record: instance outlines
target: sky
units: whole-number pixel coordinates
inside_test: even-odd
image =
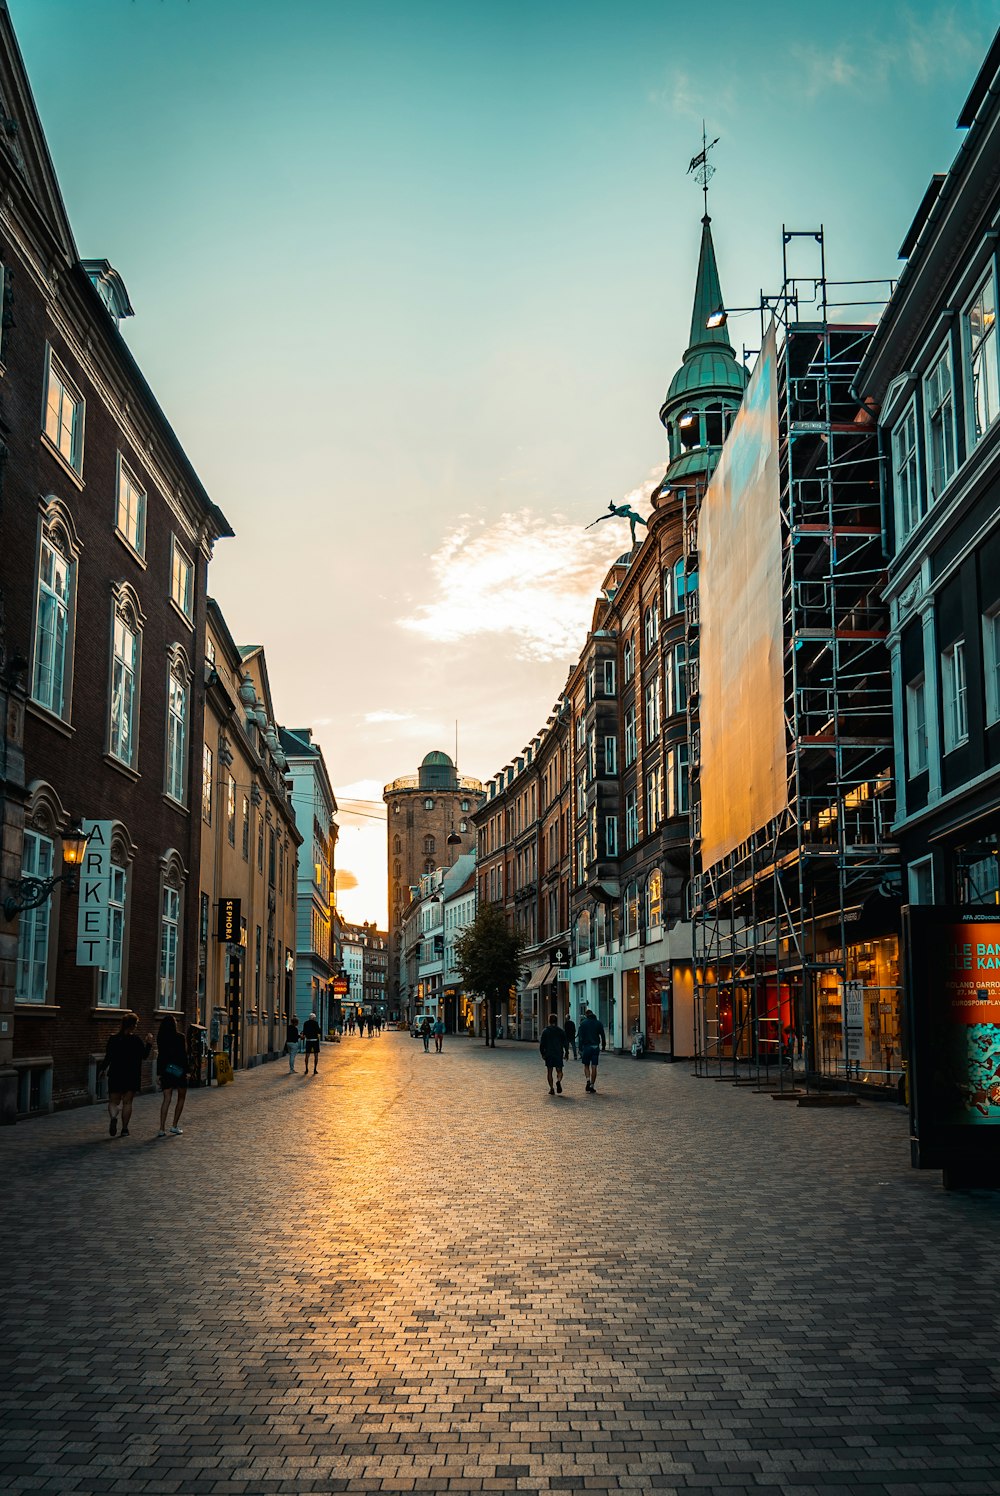
[[[217,546],[208,583],[238,641],[264,644],[279,720],[315,730],[340,801],[339,903],[348,920],[386,919],[383,783],[414,771],[429,749],[458,747],[460,771],[487,780],[543,725],[585,638],[594,596],[612,559],[629,545],[625,522],[584,527],[626,494],[641,509],[667,458],[657,411],[687,343],[703,202],[687,170],[705,124],[716,145],[709,204],[725,299],[746,306],[781,282],[781,229],[824,229],[830,278],[887,278],[931,173],[948,168],[962,139],[954,123],[1000,20],[1000,0],[848,7],[825,0],[716,0],[710,9],[674,0],[80,0],[8,0],[81,256],[107,257],[123,276],[137,314],[121,329],[207,488],[237,533]],[[755,318],[729,321],[736,348],[754,340]],[[812,274],[807,240],[791,270]]]

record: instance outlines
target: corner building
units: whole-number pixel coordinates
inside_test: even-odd
[[[475,849],[476,835],[472,817],[486,796],[480,780],[460,775],[450,756],[440,750],[427,753],[416,776],[399,777],[385,786],[382,796],[387,809],[387,872],[389,924],[389,961],[387,999],[390,1016],[407,1016],[407,1000],[401,979],[402,929],[404,912],[420,883],[421,877],[455,861],[460,854]]]

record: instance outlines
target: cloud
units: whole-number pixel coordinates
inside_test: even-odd
[[[885,31],[856,33],[837,47],[824,47],[814,44],[790,43],[788,58],[793,68],[789,79],[799,94],[811,100],[832,89],[842,89],[857,93],[884,86],[895,72],[903,71],[918,85],[928,85],[940,79],[967,75],[981,56],[983,42],[975,27],[970,27],[955,5],[942,5],[927,13],[918,14],[907,6],[901,9],[897,23],[888,27],[889,41]]]
[[[370,724],[395,723],[411,720],[415,714],[407,712],[400,712],[389,709],[379,709],[365,714],[363,721]]]
[[[371,801],[381,803],[383,783],[377,779],[368,778],[355,781],[347,785],[336,788],[336,794],[339,799],[358,801]]]
[[[359,881],[355,874],[348,869],[338,868],[335,873],[335,877],[336,887],[338,891],[344,891],[357,888],[359,885]]]
[[[411,616],[399,620],[400,626],[441,643],[486,636],[505,636],[513,641],[516,658],[548,663],[577,653],[589,625],[594,599],[614,558],[630,546],[626,523],[616,519],[590,530],[561,514],[547,515],[524,509],[503,514],[494,523],[465,519],[428,559],[435,592],[434,601],[419,604]],[[659,466],[625,496],[625,502],[642,509],[664,470]]]

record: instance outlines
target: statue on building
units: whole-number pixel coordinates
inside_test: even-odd
[[[629,520],[632,546],[636,545],[636,526],[637,522],[647,527],[647,521],[633,508],[627,504],[616,505],[609,501],[608,508],[609,512],[600,516],[585,528],[589,529],[597,524],[612,517],[619,517]]]

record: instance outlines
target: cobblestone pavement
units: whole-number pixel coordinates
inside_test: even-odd
[[[182,1137],[156,1140],[155,1099],[140,1100],[129,1139],[109,1139],[103,1109],[88,1108],[0,1132],[0,1257],[6,1282],[0,1390],[0,1492],[102,1493],[704,1491],[722,1496],[1000,1494],[998,1367],[1000,1200],[990,1194],[944,1195],[938,1177],[909,1170],[905,1114],[895,1106],[809,1112],[648,1060],[606,1059],[597,1096],[584,1095],[580,1066],[569,1066],[566,1096],[549,1098],[539,1057],[528,1047],[449,1039],[441,1057],[394,1033],[324,1048],[319,1077],[290,1076],[283,1061],[248,1074],[227,1090],[191,1093]]]

